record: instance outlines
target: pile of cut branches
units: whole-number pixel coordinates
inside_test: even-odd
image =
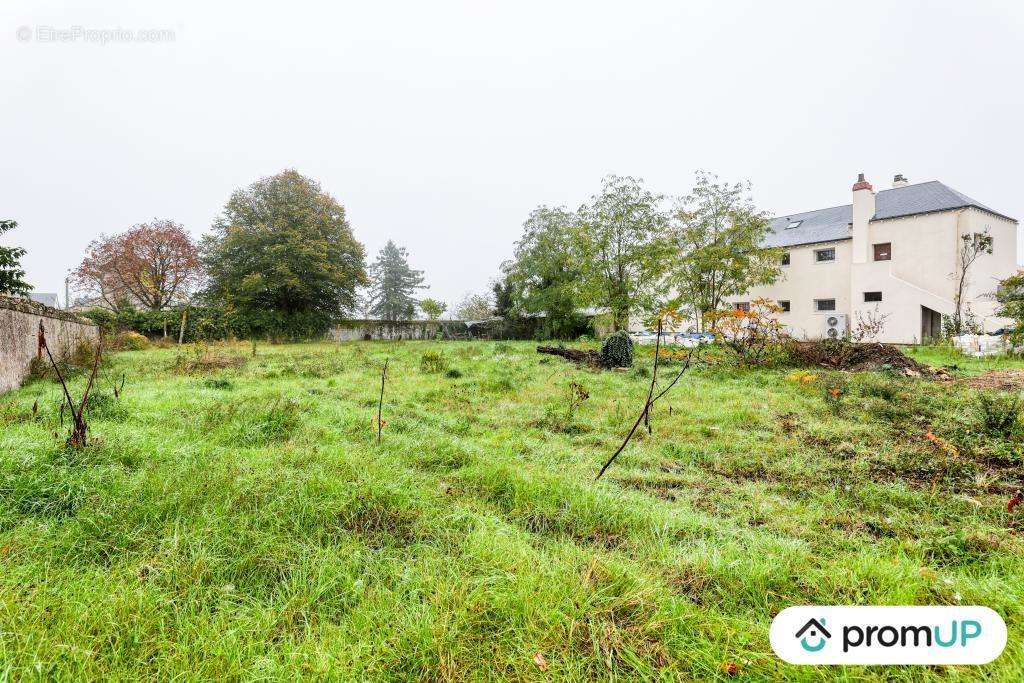
[[[595,350],[585,350],[569,348],[558,346],[537,346],[537,353],[548,354],[558,356],[579,364],[597,368],[603,367],[600,353]]]
[[[888,368],[909,376],[923,376],[941,378],[949,375],[943,370],[924,365],[906,355],[896,346],[879,343],[854,343],[845,341],[825,340],[816,341],[792,342],[790,349],[790,357],[799,364],[857,372],[884,369]]]

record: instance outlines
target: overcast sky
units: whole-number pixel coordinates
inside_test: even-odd
[[[851,185],[860,171],[881,190],[901,171],[913,182],[937,179],[1012,217],[1024,217],[1021,160],[1024,155],[1024,2],[565,2],[541,1],[254,3],[5,0],[0,7],[0,135],[0,218],[15,218],[20,227],[0,240],[25,247],[28,279],[39,291],[58,291],[90,240],[157,217],[179,221],[197,237],[207,230],[233,190],[290,166],[315,179],[346,207],[353,230],[372,258],[389,237],[409,249],[413,266],[425,270],[430,295],[451,301],[486,286],[511,251],[528,211],[540,204],[578,205],[596,191],[604,174],[639,175],[656,191],[685,195],[698,168],[754,184],[755,201],[765,210],[782,214],[849,203]],[[149,43],[78,34],[76,30],[164,31]],[[55,41],[47,28],[73,32]]]

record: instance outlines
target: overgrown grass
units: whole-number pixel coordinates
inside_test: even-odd
[[[1020,433],[1001,412],[998,425],[987,424],[976,389],[878,373],[837,376],[810,370],[805,381],[788,369],[739,370],[726,362],[698,366],[655,408],[650,436],[643,430],[599,484],[593,476],[620,441],[646,396],[651,349],[638,349],[637,372],[596,372],[536,354],[531,343],[359,343],[260,347],[254,358],[247,345],[133,351],[114,355],[101,372],[88,449],[68,453],[59,426],[59,386],[43,378],[0,398],[0,675],[12,679],[282,679],[311,678],[429,680],[530,679],[725,679],[732,663],[748,679],[1020,679],[1024,673],[1024,555],[1022,508],[1008,515],[1005,503],[1022,482]],[[1009,646],[997,662],[982,668],[798,668],[781,663],[768,646],[768,625],[778,610],[797,604],[981,604],[997,610],[1009,624]],[[934,346],[912,351],[924,363],[958,365],[957,375],[1024,362],[964,359]],[[382,446],[375,445],[380,366],[390,356]],[[128,378],[120,399],[107,388],[124,372]]]

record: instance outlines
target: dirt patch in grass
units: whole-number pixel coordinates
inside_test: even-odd
[[[1024,369],[1006,369],[990,371],[980,375],[959,380],[962,385],[977,389],[991,389],[1005,391],[1016,391],[1024,389]]]
[[[677,499],[677,490],[688,486],[687,482],[674,478],[638,476],[627,476],[616,479],[618,483],[622,486],[648,494],[667,501],[673,501]]]

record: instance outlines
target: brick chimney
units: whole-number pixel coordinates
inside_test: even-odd
[[[908,181],[906,177],[902,174],[896,174],[893,180],[892,187],[895,188],[903,187],[908,185]]]
[[[865,178],[864,174],[860,173],[857,180],[852,187],[853,198],[852,211],[852,263],[866,263],[869,259],[870,242],[869,237],[869,224],[875,213],[875,194],[871,185]]]

